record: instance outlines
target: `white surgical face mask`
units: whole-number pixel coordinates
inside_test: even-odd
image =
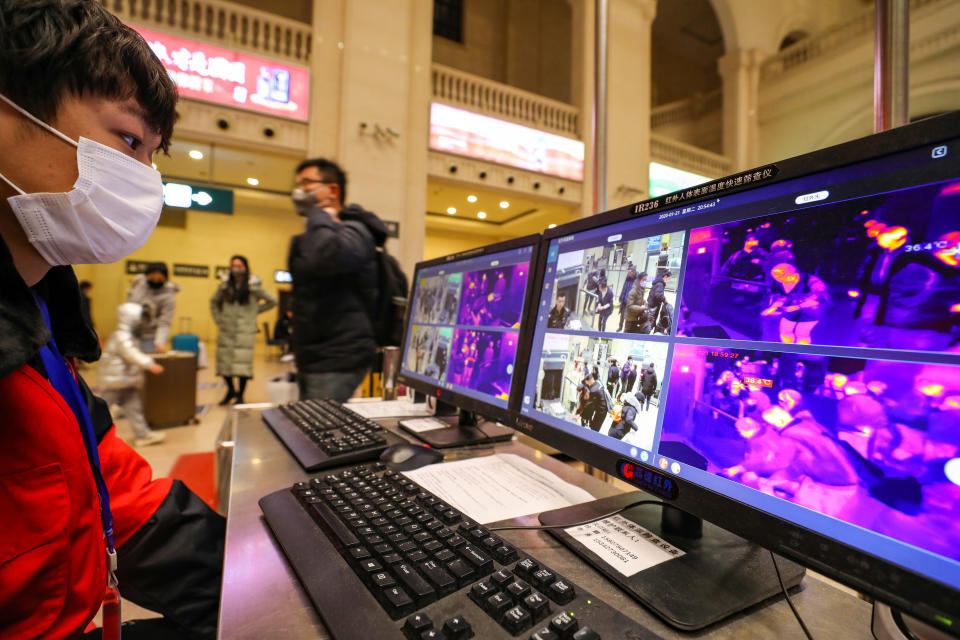
[[[25,193],[0,172],[0,178],[20,194],[7,199],[30,243],[50,265],[110,263],[117,261],[143,246],[157,224],[163,203],[163,189],[160,173],[117,150],[83,137],[77,142],[45,123],[0,94],[1,99],[32,121],[77,148],[78,178],[72,190],[66,193]]]

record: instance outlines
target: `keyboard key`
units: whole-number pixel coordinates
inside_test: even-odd
[[[463,559],[456,559],[446,564],[448,570],[457,578],[459,584],[462,586],[472,581],[476,574],[473,568]]]
[[[421,547],[424,552],[432,553],[440,549],[444,548],[442,543],[436,540],[430,540]]]
[[[516,602],[520,602],[530,594],[532,590],[529,584],[521,580],[517,580],[506,587],[506,591]]]
[[[457,590],[457,585],[456,579],[452,576],[435,560],[428,560],[418,565],[421,572],[442,596]]]
[[[403,561],[403,557],[396,553],[391,553],[389,554],[385,554],[381,559],[384,565],[390,566],[398,563]]]
[[[467,544],[459,551],[465,559],[472,564],[479,575],[487,575],[493,571],[493,563],[490,557],[474,545]]]
[[[402,630],[408,638],[414,638],[419,637],[419,634],[433,627],[431,619],[425,613],[418,613],[408,617],[402,628]]]
[[[471,587],[470,594],[470,598],[480,606],[483,607],[487,598],[494,594],[497,590],[495,586],[490,582],[485,580],[476,583]]]
[[[382,556],[393,551],[393,547],[390,545],[385,543],[381,543],[376,545],[372,547],[373,553],[382,558]]]
[[[549,585],[555,581],[557,577],[553,572],[545,568],[540,568],[532,573],[529,579],[536,585],[541,588],[543,588]]]
[[[449,640],[466,640],[470,638],[474,635],[470,623],[462,616],[456,616],[447,620],[444,624],[442,630]]]
[[[445,563],[456,558],[457,556],[453,551],[444,548],[438,551],[434,554],[434,557],[437,561]]]
[[[413,541],[419,544],[424,543],[429,540],[433,539],[432,535],[426,531],[422,531],[417,533],[413,536]]]
[[[459,535],[454,535],[445,541],[446,545],[451,548],[455,548],[460,547],[467,544],[467,540]]]
[[[506,544],[502,544],[492,551],[494,556],[501,564],[509,564],[513,562],[517,559],[517,551],[512,545]]]
[[[561,578],[553,583],[547,588],[546,592],[550,599],[558,604],[563,605],[575,599],[576,595],[575,588],[565,580]]]
[[[434,535],[441,540],[445,540],[455,535],[452,530],[447,527],[441,527],[434,532]]]
[[[540,569],[540,565],[529,557],[520,560],[516,565],[514,570],[516,574],[524,578],[529,579],[532,574]]]
[[[440,514],[440,518],[445,524],[449,525],[454,524],[459,521],[461,517],[459,512],[453,509],[449,509]]]
[[[514,606],[512,601],[505,593],[498,592],[487,598],[484,608],[499,623],[505,613]]]
[[[502,589],[504,588],[514,580],[514,576],[507,569],[501,569],[491,574],[490,580],[497,586]]]
[[[331,534],[335,545],[339,545],[342,548],[349,548],[359,544],[359,539],[347,528],[327,505],[322,503],[313,503],[306,506],[306,510],[320,525],[324,529]]]
[[[430,629],[422,632],[417,638],[420,640],[447,640],[447,636],[440,630],[434,629]]]
[[[489,532],[486,528],[478,526],[474,528],[467,531],[467,538],[475,542],[480,542],[485,538],[489,536]],[[462,526],[461,529],[462,532]]]
[[[601,636],[597,633],[588,627],[583,627],[573,634],[573,640],[601,640]]]
[[[361,546],[351,548],[349,552],[351,556],[354,560],[363,560],[371,557],[371,555],[367,548]]]
[[[515,606],[504,613],[501,624],[512,634],[516,634],[530,626],[533,622],[530,613],[525,610],[522,606]]]
[[[402,553],[406,553],[411,552],[417,549],[417,545],[412,541],[408,540],[397,545],[397,550]]]
[[[537,592],[533,592],[524,598],[523,604],[530,613],[534,621],[538,621],[550,613],[549,604],[547,599],[544,595]]]
[[[544,627],[537,630],[531,635],[529,640],[560,640],[560,637],[548,627]]]
[[[406,556],[410,562],[419,563],[427,560],[429,556],[424,551],[417,549],[417,550],[407,553]]]
[[[486,550],[486,551],[491,552],[503,542],[500,539],[493,536],[488,536],[482,540],[480,546]]]
[[[383,588],[396,585],[396,582],[390,574],[385,572],[370,574],[370,579],[375,586]]]
[[[556,633],[562,638],[569,638],[579,628],[579,624],[577,620],[564,612],[552,618],[549,624],[550,629]]]
[[[392,618],[397,619],[412,612],[414,608],[414,602],[401,587],[394,586],[381,591],[382,600],[388,613]]]
[[[438,520],[434,519],[435,520],[430,520],[424,523],[425,529],[432,532],[436,531],[444,526],[443,523]]]
[[[383,567],[380,563],[375,560],[371,559],[367,559],[360,562],[359,567],[363,574],[369,574],[381,571]]]
[[[393,569],[397,579],[404,589],[415,601],[418,607],[423,607],[436,599],[436,592],[430,585],[414,568],[411,564],[405,563],[401,563],[394,566]]]

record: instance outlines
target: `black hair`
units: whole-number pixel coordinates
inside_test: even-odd
[[[346,200],[346,192],[347,178],[346,174],[339,165],[332,161],[322,158],[313,158],[302,161],[296,168],[295,173],[298,174],[305,169],[316,166],[324,181],[338,185],[340,197],[340,204],[345,206]]]
[[[144,272],[147,276],[153,273],[161,273],[165,279],[169,279],[168,269],[165,263],[161,262],[150,262],[146,267]]]
[[[161,149],[167,151],[176,118],[177,90],[169,75],[144,39],[135,31],[109,12],[97,0],[0,0],[0,91],[13,102],[45,122],[54,120],[65,95],[87,95],[120,100],[135,98],[144,111],[146,124],[161,136]]]
[[[645,272],[640,272],[637,277],[637,281],[641,280],[648,277],[648,273],[644,271]]]
[[[228,276],[226,288],[226,302],[235,303],[246,305],[250,300],[249,279],[250,270],[248,261],[246,257],[241,255],[233,255],[230,260],[231,266],[234,260],[238,260],[242,262],[246,271],[247,276],[238,284],[231,271]],[[222,299],[220,305],[221,310],[224,303]]]
[[[91,282],[87,280],[83,280],[79,282],[79,287],[81,291],[84,290],[89,289],[93,286]]]

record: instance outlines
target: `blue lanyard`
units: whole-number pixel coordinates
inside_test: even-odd
[[[89,465],[93,474],[99,495],[101,520],[107,543],[107,549],[110,565],[111,580],[115,571],[116,554],[114,549],[113,520],[107,487],[102,475],[95,432],[92,424],[92,420],[78,383],[58,350],[53,337],[49,313],[45,302],[39,296],[35,296],[47,325],[51,330],[51,339],[40,351],[41,358],[51,384],[69,405],[81,428]]]

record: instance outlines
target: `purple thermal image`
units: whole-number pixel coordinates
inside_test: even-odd
[[[955,347],[960,341],[960,181],[921,187],[699,229],[691,233],[678,335],[722,339],[731,338],[787,343],[940,351]]]
[[[458,324],[472,326],[509,327],[519,328],[525,291],[529,270],[529,263],[515,265],[464,273],[458,320]]]
[[[960,398],[960,367],[680,345],[675,349],[659,452],[758,490],[938,554],[960,560]]]
[[[509,394],[519,334],[514,332],[477,331],[457,328],[454,333],[452,354],[447,378],[447,382],[506,400]]]

